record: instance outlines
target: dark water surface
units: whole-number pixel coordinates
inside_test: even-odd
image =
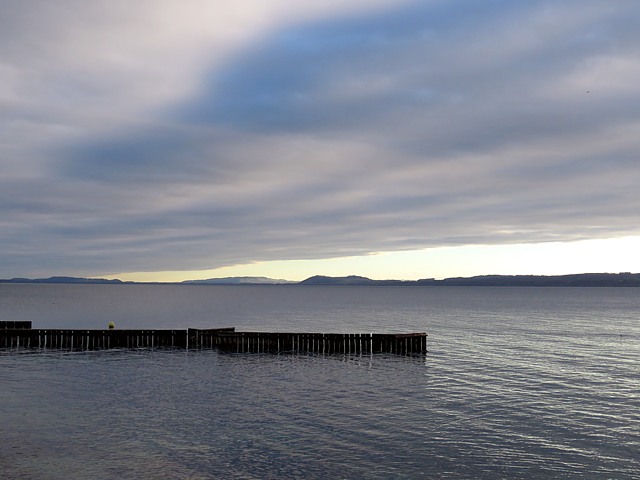
[[[0,352],[0,479],[230,478],[245,479],[274,478],[562,478],[625,479],[640,478],[640,289],[610,288],[307,287],[291,286],[0,285],[0,320],[33,320],[35,328],[104,328],[110,320],[122,328],[235,326],[240,329],[342,332],[429,331],[429,354],[422,358],[388,356],[224,355],[209,351]]]

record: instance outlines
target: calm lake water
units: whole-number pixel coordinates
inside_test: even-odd
[[[0,285],[0,320],[32,320],[35,328],[104,328],[112,320],[119,328],[235,326],[239,329],[335,332],[429,332],[429,353],[422,359],[396,356],[226,355],[210,351],[0,352],[0,477],[4,479],[58,479],[183,478],[278,479],[549,478],[640,479],[640,289],[612,288],[518,288],[103,285]]]

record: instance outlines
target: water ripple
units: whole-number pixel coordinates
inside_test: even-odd
[[[640,477],[640,384],[637,367],[640,362],[640,301],[634,292],[603,290],[525,289],[257,289],[168,289],[138,288],[139,298],[127,296],[117,308],[140,326],[155,316],[167,324],[166,311],[178,311],[165,303],[170,299],[182,309],[184,326],[243,325],[264,329],[357,331],[428,330],[430,351],[426,357],[287,355],[224,355],[209,351],[12,352],[0,352],[0,473],[6,479],[227,478],[365,478],[377,479],[450,478],[458,479],[593,478],[635,479]],[[84,297],[86,307],[68,306],[53,314],[79,321],[88,308],[107,307],[99,302],[124,290],[91,288],[78,295],[71,290],[64,291],[75,302]]]

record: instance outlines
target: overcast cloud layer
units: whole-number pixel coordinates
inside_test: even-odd
[[[204,269],[255,261],[331,257],[449,245],[519,243],[640,235],[640,9],[636,0],[575,1],[459,0],[409,2],[377,0],[298,2],[288,0],[240,1],[0,1],[0,277],[64,274],[91,275],[131,271]]]

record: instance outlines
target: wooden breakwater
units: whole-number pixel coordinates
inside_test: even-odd
[[[146,348],[186,348],[186,330],[95,330],[73,329],[33,329],[29,330],[17,329],[0,329],[0,348],[25,348],[48,349],[81,350]]]
[[[15,329],[20,329],[18,330],[27,329],[32,329],[32,321],[0,321],[0,330]]]
[[[234,328],[209,330],[195,329],[188,329],[188,343],[190,348],[214,348],[223,352],[242,353],[290,353],[343,354],[362,354],[385,353],[408,355],[427,353],[427,333],[391,334],[349,333],[334,334],[330,333],[276,332],[236,332]]]
[[[234,327],[210,329],[122,329],[95,330],[81,329],[32,329],[23,325],[18,328],[13,325],[3,325],[11,322],[0,322],[0,349],[48,349],[81,350],[155,348],[202,349],[214,349],[228,353],[304,353],[327,354],[364,354],[385,353],[407,355],[422,354],[427,352],[427,333],[392,334],[348,333],[256,332],[236,332]]]

